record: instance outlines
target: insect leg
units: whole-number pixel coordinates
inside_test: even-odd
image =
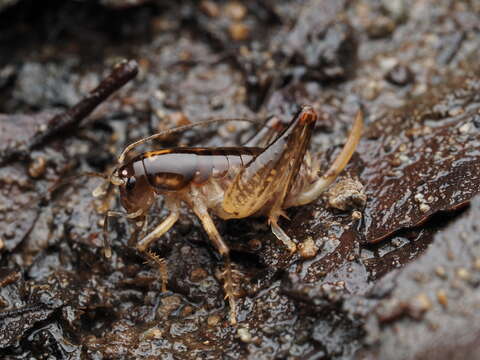
[[[341,152],[324,175],[322,176],[305,191],[298,196],[289,206],[300,206],[309,203],[318,198],[320,194],[328,188],[328,186],[332,184],[348,163],[352,156],[361,138],[363,126],[363,114],[360,109],[357,113],[351,132]]]
[[[162,287],[162,292],[166,292],[167,291],[167,287],[166,287],[168,280],[168,270],[167,265],[165,259],[162,258],[150,249],[145,249],[144,253],[147,257],[150,260],[155,264],[157,265],[161,275]]]
[[[285,216],[283,210],[285,200],[302,164],[317,119],[317,115],[313,108],[305,105],[294,118],[287,129],[281,134],[261,153],[256,157],[239,172],[231,186],[227,190],[222,204],[224,211],[240,218],[249,216],[260,211],[266,212],[273,232],[279,240],[283,242],[292,253],[296,250],[296,245],[278,225],[277,221],[280,216]]]
[[[274,217],[270,217],[269,220],[270,225],[273,233],[289,250],[292,253],[296,252],[296,246],[295,242],[291,240],[291,239],[277,223],[278,219]]]
[[[233,273],[229,253],[229,249],[224,242],[215,225],[206,208],[202,202],[193,196],[193,210],[202,223],[202,225],[213,244],[224,260],[225,265],[225,269],[223,273],[224,279],[224,284],[225,298],[228,298],[230,309],[230,323],[234,326],[237,322],[237,313],[235,297],[235,285],[233,277]]]
[[[179,217],[179,213],[176,209],[175,211],[171,211],[169,215],[152,231],[145,237],[141,241],[137,243],[136,247],[139,251],[144,252],[147,250],[151,243],[160,237],[168,231],[169,231],[171,227],[175,224]]]
[[[145,254],[147,258],[157,265],[160,272],[161,277],[162,281],[162,292],[166,291],[166,287],[168,279],[167,269],[167,265],[164,259],[159,257],[159,256],[149,249],[149,247],[153,241],[157,239],[170,230],[173,225],[175,224],[179,217],[179,213],[178,208],[176,204],[170,208],[171,212],[157,227],[138,243],[137,242],[136,248],[141,252]]]
[[[270,203],[274,199],[275,205],[270,207],[279,215],[284,200],[300,167],[314,128],[317,116],[313,108],[305,105],[294,118],[287,129],[281,134],[261,153],[243,167],[225,193],[222,204],[223,210],[237,218],[243,218],[253,215],[263,208],[266,203]]]

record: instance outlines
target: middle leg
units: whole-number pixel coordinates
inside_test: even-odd
[[[171,208],[170,213],[159,225],[136,245],[137,250],[144,254],[148,259],[158,266],[162,282],[162,292],[165,292],[168,279],[167,266],[165,259],[160,257],[152,251],[149,248],[152,242],[157,239],[170,230],[173,225],[175,224],[179,217],[179,212],[176,205]]]
[[[216,227],[205,206],[202,201],[197,196],[192,196],[193,204],[192,209],[202,223],[202,225],[213,244],[222,257],[225,265],[225,268],[223,274],[224,278],[223,280],[224,284],[225,298],[229,300],[230,314],[230,323],[234,326],[237,322],[237,308],[235,299],[237,295],[235,282],[233,276],[233,272],[230,259],[228,246],[224,242]]]

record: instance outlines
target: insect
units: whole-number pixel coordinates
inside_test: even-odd
[[[235,286],[228,248],[217,229],[212,217],[223,219],[235,219],[253,216],[263,216],[267,218],[273,232],[283,245],[292,253],[296,251],[296,244],[278,224],[279,217],[285,216],[285,209],[310,203],[319,197],[337,177],[348,163],[360,139],[363,125],[363,113],[358,111],[350,134],[341,152],[330,167],[323,175],[319,174],[319,162],[307,151],[318,115],[311,106],[303,106],[284,130],[271,140],[271,131],[261,132],[245,146],[212,148],[192,147],[180,147],[144,152],[125,162],[126,154],[140,144],[158,137],[164,133],[156,134],[129,145],[119,157],[119,165],[108,178],[109,186],[114,185],[119,187],[121,205],[127,212],[126,217],[133,221],[138,229],[143,228],[150,208],[159,196],[163,197],[170,214],[136,244],[136,248],[158,264],[162,278],[162,289],[166,289],[167,278],[165,261],[149,250],[152,243],[172,228],[179,218],[181,205],[187,205],[199,219],[208,237],[224,261],[223,281],[225,295],[229,302],[231,324],[236,324],[236,313]],[[126,215],[115,211],[108,211],[105,217]],[[105,252],[108,258],[111,252],[109,242],[105,241]]]

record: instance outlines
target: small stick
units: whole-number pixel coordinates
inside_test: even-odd
[[[104,101],[112,94],[136,76],[138,72],[138,64],[133,60],[128,61],[124,60],[115,66],[112,72],[86,97],[69,109],[55,116],[49,121],[45,130],[35,135],[28,144],[15,149],[10,149],[0,154],[0,166],[17,159],[28,159],[30,151],[38,148],[59,133],[79,126],[82,121],[93,112],[96,107]]]
[[[138,64],[133,60],[128,61],[124,60],[115,66],[111,74],[104,79],[89,95],[74,106],[66,111],[52,118],[49,123],[49,129],[45,132],[39,134],[33,138],[30,149],[36,148],[50,138],[62,131],[79,126],[82,120],[92,113],[95,108],[104,101],[112,94],[136,76],[138,72]]]

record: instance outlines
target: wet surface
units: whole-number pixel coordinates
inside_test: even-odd
[[[0,289],[0,357],[8,359],[33,358],[102,359],[143,358],[348,359],[475,358],[479,351],[478,302],[479,247],[475,222],[479,211],[480,169],[480,81],[478,77],[480,6],[478,2],[434,1],[266,1],[236,2],[103,1],[96,3],[53,1],[46,5],[26,0],[0,3]],[[109,172],[122,149],[130,142],[160,130],[213,118],[246,117],[263,121],[273,114],[286,123],[301,104],[311,104],[321,116],[311,144],[324,170],[338,154],[358,108],[363,107],[367,124],[363,139],[346,170],[342,182],[312,204],[287,210],[290,220],[282,219],[279,225],[300,244],[292,257],[278,242],[262,218],[215,222],[231,250],[235,268],[241,273],[238,326],[230,326],[220,276],[221,262],[196,218],[185,209],[175,227],[153,245],[153,250],[166,259],[169,268],[168,291],[162,294],[159,272],[128,244],[132,226],[123,218],[111,218],[108,234],[112,247],[112,259],[102,257],[102,209],[121,209],[117,200],[105,201],[91,195],[102,179],[79,177],[52,192],[48,191],[62,180],[86,171]],[[223,146],[241,144],[257,131],[248,123],[236,122],[194,129],[158,140],[137,150],[179,145]],[[124,57],[138,62],[138,75],[95,108],[88,117],[71,110],[84,99],[92,99],[92,92]],[[166,215],[160,199],[149,218],[152,227]]]
[[[478,327],[478,296],[480,253],[477,218],[480,210],[480,202],[478,197],[472,201],[471,206],[460,219],[435,236],[433,242],[423,256],[400,271],[391,272],[379,282],[366,298],[375,300],[370,305],[373,311],[366,319],[367,338],[371,348],[361,353],[358,358],[381,358],[402,359],[406,358],[437,359],[473,359],[479,356],[478,340],[480,333]]]
[[[479,114],[478,91],[480,84],[472,79],[464,79],[465,87],[457,88],[454,94],[449,93],[429,112],[403,111],[377,121],[367,133],[361,157],[366,165],[361,174],[361,179],[366,185],[366,193],[369,200],[364,212],[365,242],[379,242],[399,229],[416,226],[437,212],[459,209],[480,191],[480,181],[478,169],[480,137],[475,121]],[[378,135],[384,133],[390,134],[386,136]]]

